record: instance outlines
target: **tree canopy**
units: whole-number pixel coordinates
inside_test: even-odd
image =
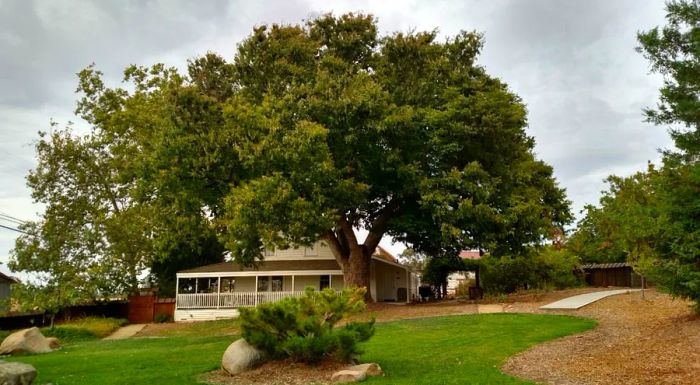
[[[149,212],[149,235],[156,258],[168,250],[201,243],[200,234],[216,234],[238,263],[253,264],[262,259],[262,248],[283,248],[326,240],[341,266],[348,286],[368,286],[370,256],[384,235],[411,245],[417,252],[443,256],[467,248],[483,248],[495,253],[517,253],[529,245],[541,242],[570,220],[569,203],[553,176],[551,167],[533,156],[534,139],[526,134],[526,109],[520,98],[475,62],[482,47],[482,35],[465,31],[439,42],[437,31],[400,33],[380,37],[375,19],[367,14],[324,15],[300,25],[262,25],[239,44],[232,62],[210,53],[189,62],[187,75],[159,64],[149,67],[130,66],[125,72],[125,88],[108,88],[94,66],[81,72],[77,113],[92,126],[95,133],[111,141],[105,150],[121,162],[117,175],[129,182],[129,199]],[[358,241],[354,229],[367,229],[366,240]]]

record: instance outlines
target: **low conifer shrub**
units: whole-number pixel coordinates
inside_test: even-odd
[[[339,293],[331,289],[316,291],[308,286],[303,296],[295,298],[286,298],[278,302],[262,304],[254,308],[241,309],[241,327],[242,337],[250,344],[264,351],[273,359],[281,359],[290,358],[294,360],[313,364],[328,358],[350,361],[360,353],[358,343],[369,339],[374,334],[374,319],[366,322],[348,322],[341,326],[336,326],[338,322],[365,309],[364,296],[366,289],[345,289]]]

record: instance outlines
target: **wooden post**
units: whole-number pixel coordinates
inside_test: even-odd
[[[410,274],[408,269],[406,269],[406,302],[407,304],[410,303],[410,294],[411,296],[410,289],[411,285],[410,280]]]
[[[332,289],[332,274],[329,274],[329,288]]]
[[[221,276],[218,277],[217,290],[217,309],[221,308],[220,307],[220,302],[221,284]]]
[[[175,305],[176,310],[177,308],[179,292],[179,280],[180,278],[176,276],[176,281],[175,300],[176,298]]]
[[[254,306],[257,306],[258,298],[258,277],[256,274],[255,279],[255,285]]]
[[[294,294],[295,290],[295,276],[293,275],[291,276],[292,278],[291,290]]]

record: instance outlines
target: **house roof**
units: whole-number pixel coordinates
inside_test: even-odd
[[[374,258],[378,259],[382,259],[391,262],[395,263],[399,263],[398,259],[392,254],[381,246],[377,246],[373,255]]]
[[[585,264],[581,266],[580,267],[581,270],[596,269],[610,269],[617,268],[632,267],[629,263],[623,262],[617,262],[613,263],[605,263],[599,264],[595,263]]]
[[[11,283],[20,283],[20,280],[16,278],[5,274],[1,272],[0,273],[0,280],[3,280],[8,281]]]
[[[246,267],[234,262],[224,262],[178,271],[178,273],[206,273],[227,272],[258,271],[290,271],[297,270],[301,271],[316,270],[341,270],[339,264],[334,260],[310,260],[288,260],[266,261],[259,263],[257,267]]]
[[[463,259],[473,259],[471,260],[481,259],[480,251],[476,250],[463,250],[459,252],[459,257]]]

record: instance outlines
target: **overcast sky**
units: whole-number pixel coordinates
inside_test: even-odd
[[[326,12],[362,11],[376,15],[381,32],[439,29],[442,36],[451,36],[462,30],[475,30],[485,34],[485,48],[478,62],[492,75],[501,78],[526,102],[529,110],[529,134],[536,138],[538,156],[553,166],[560,184],[565,187],[577,213],[584,204],[597,202],[605,177],[610,174],[627,175],[645,167],[647,160],[658,161],[658,149],[672,145],[665,128],[644,124],[641,109],[655,104],[661,79],[648,73],[648,64],[635,50],[637,32],[665,23],[663,1],[558,0],[468,1],[339,1],[317,0],[251,1],[56,1],[0,0],[0,193],[0,212],[25,220],[35,219],[41,208],[33,203],[23,178],[35,164],[32,142],[37,139],[37,131],[47,128],[51,119],[63,123],[73,119],[77,71],[94,62],[116,86],[124,68],[130,64],[150,65],[159,61],[182,69],[188,59],[213,51],[231,60],[237,44],[257,25],[277,22],[296,23]],[[0,228],[0,262],[6,263],[17,233]],[[383,242],[396,253],[403,247]],[[9,272],[4,264],[0,270]],[[0,225],[12,225],[1,220]]]

